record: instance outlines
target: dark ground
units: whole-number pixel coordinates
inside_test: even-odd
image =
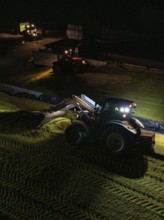
[[[93,58],[104,59],[108,58],[108,54],[118,54],[122,56],[134,57],[135,58],[150,60],[154,60],[158,62],[163,62],[164,52],[164,38],[162,37],[154,37],[150,36],[145,38],[141,37],[137,37],[132,39],[127,39],[123,38],[110,40],[96,39],[85,39],[81,41],[79,52],[80,50],[80,55],[87,57]],[[3,56],[12,45],[19,44],[22,38],[22,37],[18,38],[7,38],[9,39],[0,38],[0,57]],[[119,61],[120,58],[113,57],[115,58],[112,58]]]

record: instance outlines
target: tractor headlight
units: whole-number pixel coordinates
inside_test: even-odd
[[[133,103],[133,108],[136,108],[136,103]]]
[[[121,107],[120,110],[121,113],[129,113],[130,112],[130,108],[128,107]]]
[[[127,107],[125,107],[125,113],[129,113],[130,111],[131,110]]]

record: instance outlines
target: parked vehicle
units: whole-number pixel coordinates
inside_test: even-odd
[[[91,66],[87,60],[80,57],[73,57],[65,56],[67,57],[62,57],[60,60],[53,62],[52,68],[54,73],[57,74],[77,74],[82,73],[90,69],[91,67]]]
[[[25,40],[34,40],[38,38],[39,36],[38,37],[38,32],[36,26],[34,24],[28,23],[30,24],[25,24],[25,27],[22,33]]]

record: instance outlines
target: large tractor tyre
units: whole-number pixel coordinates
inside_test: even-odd
[[[84,123],[80,121],[75,121],[77,122],[73,122],[73,124],[68,127],[65,132],[66,138],[70,144],[77,145],[83,144],[83,143],[87,141],[89,133],[89,131],[88,126]]]
[[[120,156],[124,156],[131,152],[131,150],[134,144],[133,142],[133,138],[132,134],[120,126],[114,125],[110,125],[110,126],[103,129],[100,140],[101,142],[101,144],[105,149],[111,156],[116,156],[116,157]]]
[[[59,64],[55,64],[53,67],[53,72],[57,75],[63,74],[62,73],[62,69],[60,65]]]

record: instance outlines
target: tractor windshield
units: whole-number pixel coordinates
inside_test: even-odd
[[[101,113],[103,115],[107,118],[109,119],[113,119],[126,120],[127,118],[131,118],[132,117],[134,104],[132,101],[132,103],[126,102],[106,102],[103,107]]]

